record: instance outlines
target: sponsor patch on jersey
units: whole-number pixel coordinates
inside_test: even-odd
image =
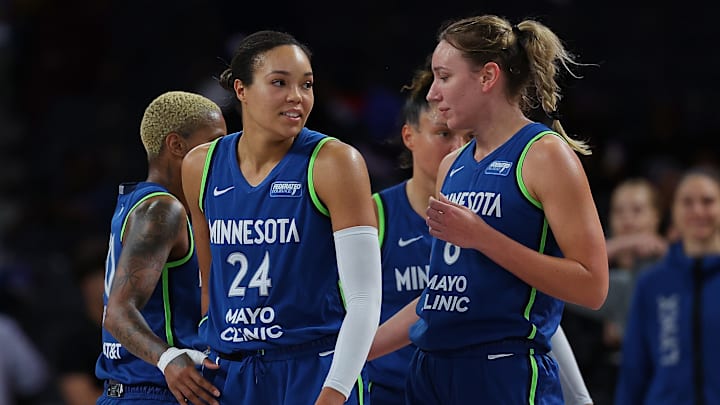
[[[503,161],[497,160],[490,163],[485,169],[484,174],[502,176],[506,176],[510,173],[513,163],[514,162]]]
[[[302,183],[295,181],[276,181],[271,184],[270,197],[279,197],[298,198],[302,196]]]

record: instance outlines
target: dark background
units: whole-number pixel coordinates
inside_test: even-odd
[[[198,91],[223,105],[230,132],[240,130],[234,100],[215,83],[240,36],[263,28],[289,31],[314,51],[316,105],[307,125],[357,146],[367,160],[375,191],[409,175],[397,167],[398,145],[387,142],[400,136],[396,118],[403,98],[399,90],[434,47],[436,30],[446,19],[486,13],[500,14],[517,23],[524,17],[535,17],[555,31],[581,62],[597,65],[580,68],[581,80],[563,78],[564,98],[559,106],[567,132],[589,139],[595,154],[583,159],[603,222],[607,211],[608,193],[617,182],[631,176],[645,175],[661,188],[666,203],[679,173],[693,164],[717,162],[717,135],[718,49],[717,6],[682,2],[641,5],[626,1],[488,1],[283,2],[131,0],[0,0],[0,309],[15,315],[53,365],[58,357],[58,336],[82,316],[83,308],[77,286],[77,275],[102,265],[117,183],[145,178],[146,161],[139,135],[139,123],[146,104],[166,90]]]

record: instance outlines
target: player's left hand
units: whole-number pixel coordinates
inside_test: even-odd
[[[426,211],[427,215],[426,222],[429,227],[429,233],[433,236],[450,243],[463,248],[472,248],[475,237],[479,226],[485,225],[484,221],[470,209],[450,201],[444,195],[440,194],[440,199],[430,197],[428,207]]]

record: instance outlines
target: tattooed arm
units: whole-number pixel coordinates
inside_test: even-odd
[[[155,335],[143,317],[141,311],[152,295],[157,285],[166,262],[185,256],[190,246],[185,209],[180,202],[169,196],[156,196],[148,199],[135,208],[128,218],[122,241],[122,250],[113,280],[106,311],[104,326],[126,349],[136,356],[153,365],[157,365],[160,357],[169,347],[165,341]],[[197,372],[194,362],[186,355],[181,355],[173,359],[163,371],[169,387],[180,403],[184,403],[184,398],[188,398],[193,403],[202,403],[199,399],[216,404],[211,395],[219,395],[218,391]]]
[[[168,347],[167,343],[153,333],[140,312],[150,298],[158,283],[163,269],[176,245],[183,239],[187,240],[186,232],[187,226],[182,205],[170,196],[158,196],[147,200],[133,210],[128,219],[122,241],[123,246],[110,291],[104,326],[124,347],[136,356],[151,364],[156,364],[160,356]]]

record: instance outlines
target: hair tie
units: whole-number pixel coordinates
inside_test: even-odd
[[[555,111],[547,112],[546,111],[546,115],[549,119],[553,120],[558,121],[561,119],[561,115],[558,110],[553,110]]]

